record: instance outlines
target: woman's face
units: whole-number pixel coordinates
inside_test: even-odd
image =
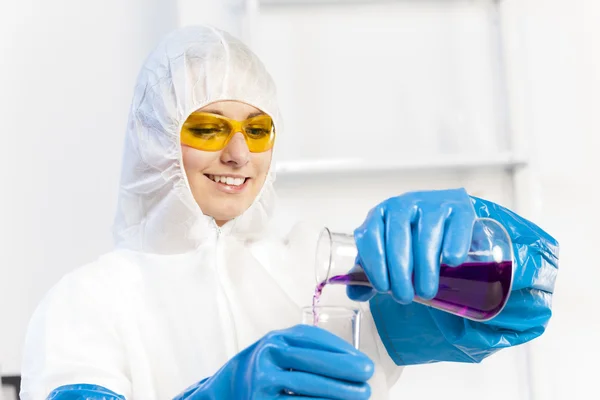
[[[226,147],[219,151],[212,152],[199,150],[182,145],[182,153],[184,168],[195,200],[205,215],[213,217],[219,226],[239,216],[250,207],[260,191],[266,179],[271,161],[272,149],[258,154],[250,152],[242,132],[237,132],[231,138]],[[253,116],[263,114],[260,110],[247,104],[235,101],[219,101],[206,106],[197,111],[219,114],[231,119],[242,121]],[[227,183],[221,181],[225,178],[230,178]],[[239,179],[244,179],[243,183],[239,185]]]

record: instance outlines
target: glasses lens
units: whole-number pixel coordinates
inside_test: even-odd
[[[263,152],[271,149],[273,146],[275,134],[272,119],[268,115],[264,114],[253,118],[248,119],[244,124],[244,128],[246,135],[248,147],[251,152]]]
[[[207,151],[214,151],[222,149],[231,131],[231,127],[227,120],[216,115],[205,113],[192,113],[188,118],[183,125],[181,133],[181,143],[197,149]]]

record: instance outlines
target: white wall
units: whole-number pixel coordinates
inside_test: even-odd
[[[0,65],[0,180],[2,184],[0,200],[0,364],[4,374],[19,373],[21,350],[27,322],[34,308],[48,288],[66,272],[93,259],[111,247],[110,227],[112,223],[120,166],[121,146],[135,77],[143,60],[159,38],[178,24],[177,10],[169,0],[112,0],[97,2],[71,0],[43,1],[28,0],[1,3],[0,12],[0,42],[2,58]]]
[[[281,106],[285,117],[285,131],[278,142],[278,158],[289,159],[342,158],[359,155],[370,160],[424,157],[434,157],[439,154],[493,153],[506,150],[503,97],[499,86],[495,31],[489,22],[494,4],[489,0],[473,2],[468,0],[440,1],[428,0],[346,5],[339,1],[328,5],[263,6],[255,23],[254,47],[270,69],[279,86]],[[339,146],[340,134],[352,139]]]
[[[506,0],[507,12],[513,18],[506,22],[513,35],[509,42],[514,51],[513,65],[521,63],[522,69],[514,68],[513,94],[515,106],[513,115],[517,129],[530,132],[533,137],[534,174],[526,179],[536,187],[535,198],[529,199],[532,207],[527,211],[561,242],[560,270],[554,300],[554,316],[545,335],[532,344],[533,368],[532,383],[535,389],[536,400],[560,400],[570,398],[598,398],[598,368],[595,364],[600,357],[600,314],[597,293],[600,271],[595,262],[595,250],[600,239],[597,193],[600,141],[600,119],[598,111],[600,107],[600,2],[585,0]]]

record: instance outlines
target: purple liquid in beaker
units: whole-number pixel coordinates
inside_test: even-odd
[[[487,320],[498,314],[508,299],[512,281],[512,262],[508,261],[498,262],[468,262],[456,267],[440,264],[440,281],[437,294],[434,299],[427,301],[419,299],[419,302],[469,318],[477,320]],[[316,309],[319,299],[324,287],[328,284],[361,285],[371,286],[365,272],[354,272],[349,274],[334,276],[317,286],[313,300],[313,312],[315,324],[318,320]]]

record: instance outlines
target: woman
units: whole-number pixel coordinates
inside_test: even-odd
[[[273,222],[274,201],[272,156],[276,137],[283,135],[273,82],[261,62],[246,46],[225,33],[206,26],[182,29],[169,35],[148,58],[138,78],[129,118],[115,230],[116,250],[69,274],[53,288],[35,312],[28,331],[23,366],[22,399],[206,399],[289,398],[291,392],[312,398],[345,399],[387,398],[387,389],[397,380],[403,365],[440,361],[477,362],[501,348],[529,341],[542,333],[550,316],[550,300],[557,264],[557,244],[550,236],[517,215],[492,203],[469,197],[463,189],[409,193],[386,201],[375,207],[355,234],[361,262],[375,289],[349,288],[350,298],[361,301],[365,318],[360,352],[335,336],[317,328],[298,325],[301,307],[309,303],[314,286],[312,263],[316,232],[300,226],[287,235],[278,231]],[[510,233],[517,249],[517,272],[509,305],[490,323],[476,323],[412,303],[414,294],[431,299],[437,291],[439,254],[454,265],[465,259],[475,217],[489,216],[501,221]]]

